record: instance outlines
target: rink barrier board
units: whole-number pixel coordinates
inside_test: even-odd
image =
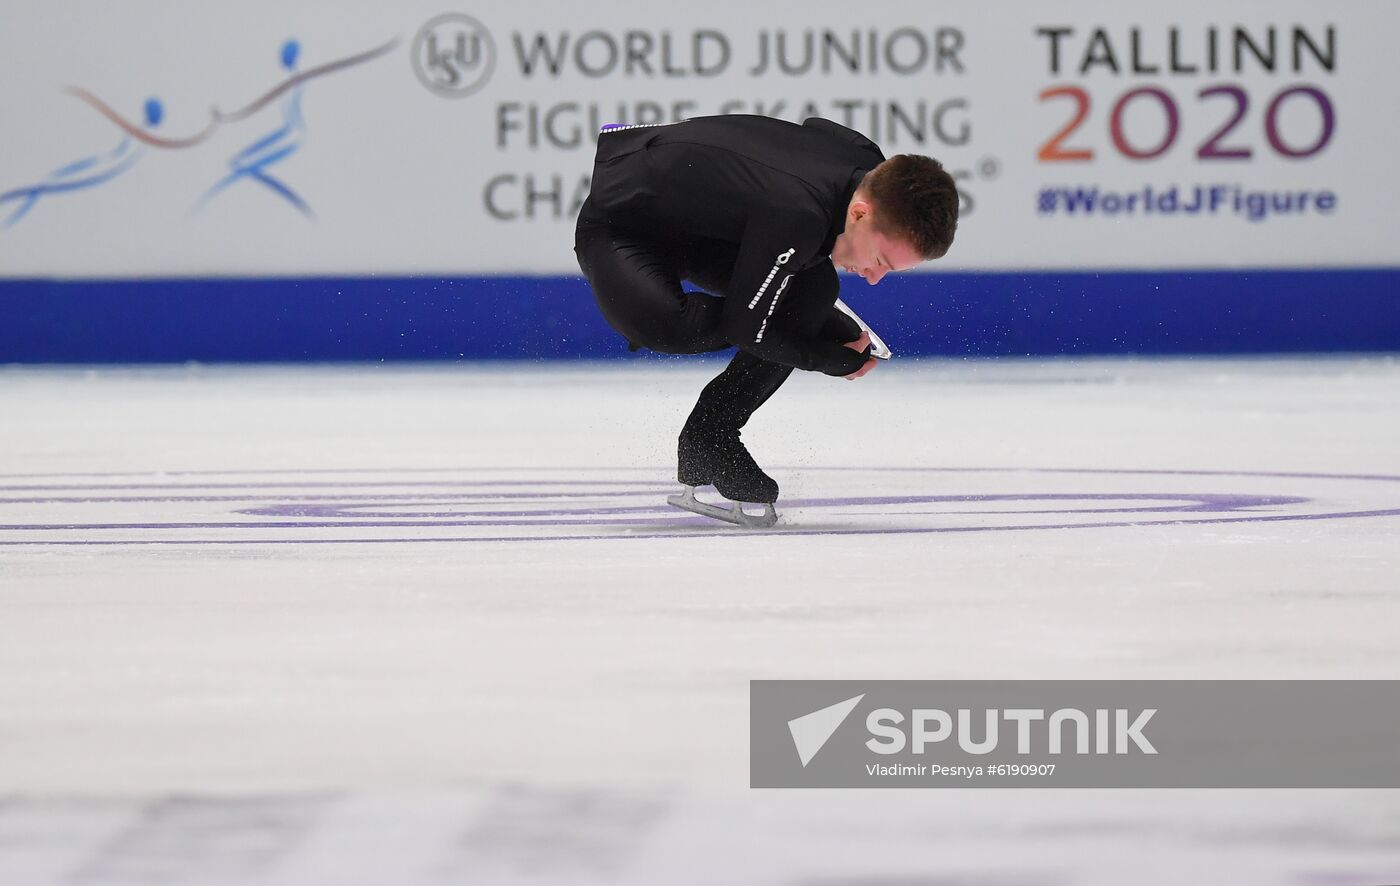
[[[602,321],[585,281],[578,276],[374,277],[348,278],[206,278],[126,280],[0,280],[0,363],[120,363],[612,358],[630,356],[624,344]],[[871,290],[856,278],[844,277],[843,298],[903,356],[1154,355],[1400,351],[1400,267],[1355,269],[1062,272],[962,272],[892,276]]]

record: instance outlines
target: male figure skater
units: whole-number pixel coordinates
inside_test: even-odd
[[[876,285],[890,271],[902,271],[945,254],[954,238],[959,204],[954,181],[936,160],[913,154],[887,159],[870,139],[828,120],[812,118],[800,125],[756,115],[701,117],[673,124],[607,127],[600,133],[590,192],[578,219],[575,253],[606,320],[636,349],[682,354],[739,348],[730,363],[702,392],[678,439],[678,480],[689,489],[672,504],[742,525],[773,525],[778,486],[755,462],[739,439],[746,422],[796,368],[855,380],[876,366],[869,333],[858,320],[837,308],[838,266]],[[711,485],[735,504],[728,509],[695,501],[693,487]],[[744,513],[745,502],[765,504],[762,517]],[[682,280],[696,284],[706,292],[685,291]]]

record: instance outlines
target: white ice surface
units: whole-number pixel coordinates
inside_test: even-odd
[[[1400,516],[1315,517],[1400,509],[1400,439],[1400,361],[1372,358],[1280,361],[893,361],[857,383],[799,375],[757,416],[744,438],[783,487],[784,523],[768,534],[715,526],[655,504],[673,485],[673,436],[713,365],[630,360],[608,365],[0,370],[0,544],[0,577],[0,883],[469,883],[1002,884],[1247,883],[1336,886],[1400,882],[1400,794],[1392,791],[757,791],[747,788],[749,679],[1400,678]],[[1288,495],[1306,502],[1260,509],[1296,519],[1202,523],[1192,513],[1134,511],[1142,495]],[[968,505],[820,504],[821,499],[965,495]],[[246,512],[327,501],[335,519]],[[526,513],[503,526],[462,525],[491,509]],[[589,513],[532,517],[540,490],[559,490],[548,507]],[[516,494],[492,500],[464,494],[485,488]]]

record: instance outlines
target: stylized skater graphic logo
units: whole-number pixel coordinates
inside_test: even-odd
[[[86,190],[113,180],[131,168],[140,157],[142,152],[137,140],[142,134],[140,130],[133,131],[126,125],[122,126],[127,133],[113,150],[105,154],[94,155],[68,164],[55,170],[40,182],[0,193],[0,204],[8,213],[3,222],[3,227],[9,227],[18,222],[34,208],[44,196]],[[144,105],[145,124],[150,129],[159,125],[163,117],[163,106],[157,98],[150,98]]]
[[[305,125],[301,110],[302,85],[298,83],[290,90],[282,104],[283,124],[280,128],[260,138],[229,159],[230,173],[217,183],[200,199],[195,209],[203,207],[207,202],[234,183],[245,178],[258,182],[286,200],[308,217],[313,216],[309,206],[286,184],[266,172],[267,168],[283,161],[300,147]],[[285,69],[295,73],[300,46],[296,40],[288,40],[281,49],[281,63]]]
[[[152,97],[144,105],[144,125],[133,123],[91,92],[79,87],[66,87],[65,92],[81,100],[124,133],[121,142],[109,153],[90,156],[56,169],[39,182],[0,192],[0,212],[6,213],[0,227],[8,228],[23,219],[46,196],[89,190],[114,179],[129,170],[142,155],[143,145],[166,150],[190,149],[204,142],[218,129],[252,117],[269,104],[282,97],[282,126],[248,145],[227,161],[231,171],[210,188],[196,204],[196,209],[239,180],[248,179],[258,182],[311,218],[311,209],[289,186],[266,171],[298,150],[305,127],[301,111],[301,92],[306,82],[359,65],[385,55],[399,44],[397,38],[375,48],[300,72],[296,69],[301,47],[298,41],[290,38],[281,46],[281,66],[294,75],[236,111],[227,113],[215,108],[203,130],[182,138],[162,138],[152,133],[166,115],[160,99]]]

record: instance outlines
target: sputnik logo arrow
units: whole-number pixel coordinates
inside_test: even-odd
[[[864,694],[857,696],[788,721],[788,726],[803,767],[816,755],[862,699]]]

